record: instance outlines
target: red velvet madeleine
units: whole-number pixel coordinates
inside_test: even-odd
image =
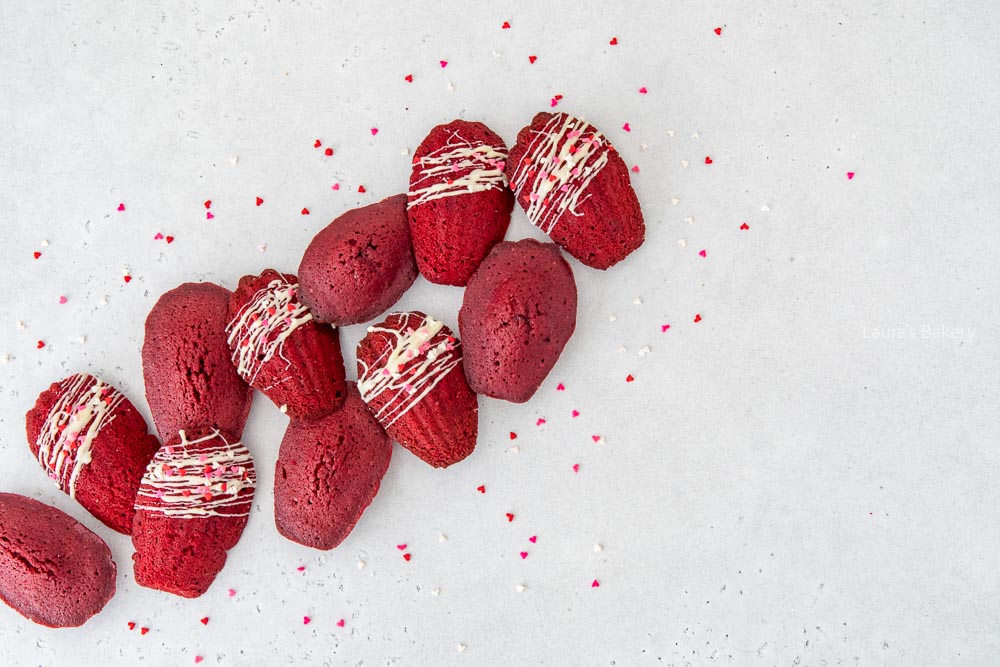
[[[417,276],[406,212],[406,195],[400,194],[374,204],[348,211],[337,218],[315,236],[305,251],[299,267],[300,297],[318,320],[340,326],[355,324],[372,319],[392,306],[410,286]]]
[[[132,528],[134,499],[147,465],[161,444],[156,437],[149,434],[146,422],[130,401],[114,387],[91,375],[78,373],[52,385],[38,397],[35,406],[26,414],[26,429],[29,448],[46,473],[58,486],[107,526],[121,533],[129,534]]]
[[[518,242],[504,242],[497,245],[475,273],[465,291],[459,317],[459,325],[465,346],[465,369],[472,391],[493,397],[519,403],[529,400],[554,366],[575,328],[577,300],[577,290],[571,269],[555,245],[525,239]]]
[[[239,541],[249,516],[256,482],[253,460],[247,448],[233,436],[215,429],[200,427],[180,432],[166,443],[149,464],[135,501],[136,511],[132,538],[135,549],[133,564],[136,582],[143,586],[190,598],[204,594],[226,562],[226,552]]]
[[[377,493],[391,457],[392,442],[361,400],[354,383],[348,383],[344,404],[339,410],[316,420],[291,419],[282,441],[275,469],[274,505],[276,526],[280,534],[293,541],[313,548],[327,550],[338,546],[349,534]]]
[[[506,165],[510,186],[529,219],[571,255],[591,268],[606,269],[622,260],[643,243],[645,230],[641,208],[630,181],[628,168],[603,134],[586,122],[563,113],[543,113],[536,114],[531,124],[520,131]]]
[[[483,123],[456,120],[433,128],[414,153],[407,203],[407,211],[416,262],[421,274],[432,283],[463,286],[493,246],[503,239],[509,224],[513,200],[504,171],[508,151],[502,139]]]
[[[99,612],[115,594],[116,567],[109,548],[103,540],[67,514],[33,499],[11,493],[0,493],[0,599],[29,620],[48,627],[78,627]]]
[[[461,344],[448,327],[419,311],[404,313],[392,313],[385,321],[368,328],[368,334],[360,341],[357,349],[358,387],[362,398],[390,436],[426,462],[436,467],[447,467],[467,457],[475,448],[478,429],[478,400],[476,394],[470,389],[463,370]]]
[[[226,338],[230,292],[214,283],[185,283],[162,295],[146,318],[142,356],[146,395],[156,428],[163,440],[172,437],[181,429],[203,426],[212,426],[239,437],[248,415],[252,398],[252,390],[241,378],[232,364]]]
[[[346,392],[345,373],[338,330],[315,320],[310,310],[298,299],[298,281],[296,276],[267,269],[258,276],[244,276],[230,298],[227,331],[232,360],[242,378],[294,418],[318,418],[342,406]]]

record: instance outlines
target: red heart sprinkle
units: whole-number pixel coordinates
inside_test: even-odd
[[[125,207],[124,203],[120,203],[117,208],[118,211],[125,211]]]
[[[529,536],[529,541],[533,543],[536,543],[537,539],[537,536],[531,536],[530,538]]]
[[[136,626],[137,625],[133,622],[128,622],[127,624],[130,631],[133,630]]]
[[[534,64],[536,62],[537,58],[538,57],[534,55],[530,55],[528,56],[529,62],[530,64]]]
[[[511,27],[509,22],[505,21],[502,25],[502,29],[510,29],[510,27]]]
[[[622,129],[627,132],[630,132],[631,130],[630,126],[628,122],[627,122],[623,125]]]
[[[447,67],[448,63],[448,61],[442,60],[440,62],[439,60],[440,67],[443,68]]]
[[[341,619],[337,621],[336,625],[339,627],[343,628],[345,625],[345,620],[343,619]]]
[[[125,283],[129,283],[132,279],[132,276],[128,275],[124,275],[123,278]]]
[[[749,230],[749,225],[745,222],[741,224],[740,229],[746,231],[744,230]]]
[[[411,74],[407,75],[404,78],[407,82],[412,83],[413,79],[413,75]]]
[[[207,626],[207,625],[209,621],[209,617],[203,617],[200,621],[202,624]]]
[[[703,249],[698,253],[701,257],[705,258],[707,255],[707,251]]]
[[[640,87],[638,91],[641,94],[647,94],[647,88],[643,86],[644,87]]]
[[[206,219],[210,219],[208,220],[214,219],[214,214],[209,211],[209,212],[206,213]]]
[[[204,202],[204,206],[207,210],[208,209],[211,207],[212,202],[211,200],[207,200]]]
[[[404,560],[408,562],[409,561],[411,560],[411,554],[407,553],[404,553],[403,556]]]
[[[366,190],[364,186],[362,185],[358,187],[358,192],[361,193],[366,193]]]
[[[325,149],[324,154],[327,156],[332,156],[334,152],[333,149],[328,147],[328,148]]]
[[[515,440],[517,438],[517,434],[514,432],[510,432],[509,435],[511,440]]]
[[[169,236],[169,235],[165,237],[166,242],[169,244],[173,242],[174,238],[173,236]]]
[[[848,180],[852,180],[855,175],[855,172],[847,172],[847,176]]]
[[[301,210],[301,214],[304,215],[309,215],[310,213],[311,212],[307,209],[309,208],[304,208]]]
[[[36,252],[33,252],[33,255],[36,260],[40,257],[42,253],[38,251],[34,251]]]
[[[485,486],[483,485],[481,485],[477,487],[477,491],[481,493],[481,494],[485,494],[486,490]]]
[[[705,164],[708,165],[712,164],[714,162],[713,161],[710,156],[706,156],[705,159]]]
[[[717,27],[714,29],[714,33],[717,35],[721,35],[722,31],[722,29],[721,27]]]
[[[661,332],[665,332],[670,329],[671,325],[669,324],[663,324],[665,325],[661,325]]]
[[[512,522],[514,519],[514,514],[508,512],[506,515],[508,522]]]
[[[572,417],[576,418],[577,417],[580,415],[579,411],[575,409],[573,410],[572,411]]]
[[[372,136],[373,136],[377,135],[379,131],[378,128],[372,127],[370,131],[371,131]]]
[[[255,198],[256,204],[258,207],[264,202],[264,200],[258,196],[258,197]]]
[[[618,44],[618,42],[617,37],[613,37],[610,41],[609,44],[613,46]]]
[[[591,585],[593,589],[594,588],[600,587],[600,583],[596,579],[594,579]]]
[[[145,627],[141,627],[140,630],[141,634],[144,635],[148,633],[149,632],[149,628]]]
[[[321,146],[322,145],[321,140],[317,139],[316,138],[314,145],[315,148],[317,148]]]
[[[693,321],[696,323],[701,321],[702,319],[703,318],[698,314],[697,313]]]
[[[628,383],[630,383],[634,381],[634,377],[630,374],[628,376],[627,374],[626,381]]]
[[[522,560],[527,558],[529,552],[523,551],[521,553],[520,551],[520,556],[522,559]]]
[[[311,621],[311,618],[308,616],[304,616],[303,619],[303,623],[304,625],[308,625]]]
[[[592,440],[596,443],[600,442],[601,436],[597,435],[592,435]]]

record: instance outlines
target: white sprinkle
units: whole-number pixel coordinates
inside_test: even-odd
[[[644,143],[640,143],[640,149],[643,153],[644,152],[648,149],[648,145]]]
[[[45,239],[44,238],[41,242],[41,246],[44,247],[50,246],[49,245],[49,241]]]
[[[447,85],[447,90],[450,91],[454,91],[455,89],[454,85],[450,82]]]
[[[5,355],[1,357],[0,358],[0,363],[5,364],[9,363],[11,360],[11,356],[9,355]]]
[[[279,409],[283,414],[287,414],[288,410],[288,408],[287,404],[284,404],[279,407]]]
[[[234,165],[238,164],[239,158],[238,156],[234,156],[230,158],[230,162]]]
[[[266,251],[267,245],[264,243],[262,243],[257,246],[260,253],[261,252],[262,253]]]
[[[366,564],[364,561],[360,560],[357,563],[357,567],[359,570],[363,570],[365,568]]]
[[[435,588],[431,590],[431,594],[436,597],[438,597],[439,596],[441,592],[440,588]]]
[[[667,130],[667,135],[672,138],[674,136],[675,132],[674,130],[670,129],[671,130]]]
[[[686,247],[687,245],[687,240],[684,238],[682,238],[678,240],[678,244],[682,247]]]
[[[519,593],[523,592],[526,588],[523,584],[517,584],[519,585],[515,586],[515,590]]]
[[[16,328],[19,330],[23,330],[27,327],[23,321],[17,321],[16,324]]]
[[[649,346],[644,346],[638,350],[638,355],[640,356],[644,356],[650,353],[650,351],[651,351]]]
[[[672,197],[671,200],[671,204],[674,206],[678,205],[680,203],[680,199],[676,197]]]
[[[615,322],[617,318],[614,314],[609,314],[609,322]]]
[[[510,448],[510,451],[515,454],[519,453],[519,450],[520,452],[519,446],[515,445]]]
[[[492,54],[495,59],[502,57],[502,53],[498,52],[494,50],[493,52],[492,50]]]
[[[466,649],[466,645],[460,643],[456,646],[458,653],[463,653]]]
[[[595,543],[593,549],[595,553],[599,553],[603,551],[604,547],[601,543]]]
[[[107,296],[105,296],[99,301],[99,305],[104,306],[108,305],[108,300]]]
[[[447,541],[448,539],[446,535],[442,534],[440,534],[438,539],[439,543],[443,543]]]
[[[766,204],[765,204],[761,206],[761,211],[766,213],[770,211],[770,207]]]
[[[643,303],[642,302],[641,298],[637,296],[633,301],[633,304],[637,305],[641,305]]]
[[[599,436],[597,442],[596,440],[596,444],[605,444],[605,439],[603,436]]]
[[[403,147],[400,152],[401,155],[409,155],[409,150],[407,147]]]
[[[627,350],[625,346],[619,346],[618,350],[616,350],[620,353],[624,353],[628,351]]]
[[[80,344],[84,344],[86,341],[86,336],[82,335],[80,336],[79,336],[77,340]]]
[[[692,216],[688,216],[686,217],[685,218],[685,222],[687,222],[689,224],[693,224],[693,220],[694,221]]]
[[[696,131],[692,133],[691,138],[694,139],[698,139],[700,138],[700,134]]]

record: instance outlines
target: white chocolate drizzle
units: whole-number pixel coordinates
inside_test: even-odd
[[[606,166],[611,146],[603,134],[595,130],[584,136],[587,125],[586,121],[564,114],[554,114],[541,131],[535,131],[520,163],[516,165],[509,184],[517,197],[524,191],[528,192],[527,216],[532,223],[546,233],[550,233],[566,211],[578,218],[581,214],[577,209],[590,195],[584,194],[591,181]]]
[[[252,386],[263,365],[276,356],[286,361],[286,370],[291,364],[284,356],[284,343],[297,328],[312,320],[313,316],[307,307],[296,299],[298,284],[291,284],[282,276],[269,282],[267,286],[259,290],[241,309],[227,327],[228,337],[227,341],[232,351],[232,359],[241,377]]]
[[[421,168],[418,177],[411,182],[408,194],[408,207],[413,207],[431,201],[447,197],[505,187],[507,182],[504,171],[507,155],[505,147],[491,146],[481,141],[471,142],[464,139],[455,130],[444,145],[415,161]]]
[[[384,333],[395,339],[395,344],[388,344],[378,357],[369,365],[359,359],[359,374],[358,389],[363,400],[370,404],[379,397],[384,397],[386,403],[374,414],[383,426],[388,428],[404,415],[429,393],[462,358],[460,342],[452,336],[443,337],[440,342],[431,345],[430,341],[439,333],[444,325],[441,321],[411,313],[394,313],[389,317],[404,317],[399,328],[369,326],[368,333]]]
[[[241,517],[249,515],[256,481],[255,471],[250,453],[241,442],[229,444],[218,430],[190,442],[182,429],[180,444],[162,447],[148,466],[137,495],[135,509],[159,513],[172,518],[185,519],[204,518],[216,516]]]
[[[92,461],[92,446],[100,431],[115,418],[114,411],[126,398],[113,387],[88,374],[75,374],[60,382],[61,394],[44,421],[37,439],[38,459],[44,470],[64,492],[75,498],[77,481],[83,468]]]

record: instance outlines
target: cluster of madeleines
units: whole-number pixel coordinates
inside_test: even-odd
[[[255,388],[291,418],[276,457],[274,511],[277,530],[289,540],[318,549],[333,549],[345,539],[377,493],[395,441],[432,466],[445,468],[469,456],[477,444],[478,394],[520,403],[531,398],[555,363],[575,328],[577,293],[573,275],[558,246],[588,266],[606,270],[642,244],[645,226],[626,166],[602,133],[584,121],[566,114],[539,113],[519,134],[512,151],[484,124],[458,120],[434,128],[415,152],[408,192],[343,214],[314,236],[295,275],[270,269],[241,279],[233,292],[213,283],[186,283],[162,295],[146,318],[142,358],[146,397],[159,439],[149,433],[144,417],[118,389],[89,374],[74,374],[44,391],[26,417],[28,445],[47,475],[107,527],[132,537],[135,580],[141,585],[189,598],[205,594],[241,535],[250,512],[256,481],[253,458],[241,438]],[[23,496],[0,493],[0,597],[29,619],[51,627],[79,626],[103,607],[115,592],[115,565],[103,540],[63,512]],[[439,320],[420,312],[394,312],[370,327],[357,348],[357,382],[347,382],[337,327],[370,321],[392,308],[419,273],[432,283],[466,286],[458,320],[462,341]],[[557,243],[504,242],[515,198],[530,220]]]

